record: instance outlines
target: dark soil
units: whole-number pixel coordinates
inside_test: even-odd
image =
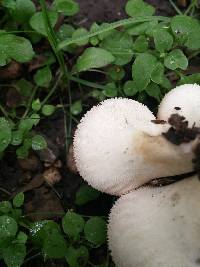
[[[190,128],[188,126],[188,121],[186,121],[184,117],[177,114],[172,114],[168,121],[168,122],[171,126],[167,132],[163,134],[167,140],[176,145],[179,145],[183,143],[187,143],[194,140],[200,132],[200,128],[194,126]]]
[[[59,112],[50,119],[42,120],[37,131],[43,134],[47,137],[50,149],[42,155],[40,154],[34,155],[31,162],[26,162],[26,167],[16,160],[15,151],[9,150],[4,158],[0,163],[0,201],[11,197],[18,192],[22,191],[25,192],[25,212],[32,213],[42,211],[65,211],[69,208],[76,208],[76,211],[88,215],[107,215],[113,203],[114,199],[108,195],[102,194],[98,200],[83,206],[78,209],[73,205],[74,201],[75,193],[83,181],[77,173],[73,173],[71,168],[67,164],[65,149],[64,119],[63,114]],[[73,19],[73,23],[85,27],[89,27],[92,22],[109,22],[118,20],[126,17],[124,10],[126,0],[78,0],[80,7],[80,13]],[[43,181],[40,178],[43,172],[50,167],[57,169],[60,174],[62,179],[53,188],[49,186]],[[154,5],[157,10],[157,14],[162,15],[171,16],[176,13],[169,3],[169,1],[163,0],[148,0],[147,2]],[[67,267],[66,263],[59,260],[43,262],[39,257],[22,266],[29,267],[35,266],[40,267]],[[91,256],[94,258],[94,263],[97,263],[105,252],[106,248],[102,247]],[[54,165],[59,159],[62,165],[56,168]],[[60,220],[55,215],[53,219]],[[4,267],[3,263],[0,262],[0,266]],[[44,215],[41,219],[47,219]],[[33,216],[32,219],[39,219]]]
[[[80,13],[76,16],[75,21],[77,24],[86,27],[90,26],[92,22],[112,22],[121,19],[126,18],[126,15],[124,9],[127,0],[95,0],[97,1],[89,0],[78,0],[78,1],[80,5]],[[158,16],[159,15],[171,16],[175,14],[174,10],[167,0],[147,0],[146,2],[150,3],[151,4],[156,8]]]

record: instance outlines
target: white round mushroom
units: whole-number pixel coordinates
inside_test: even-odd
[[[188,124],[191,128],[195,122],[195,126],[200,126],[200,86],[196,84],[186,84],[177,87],[172,90],[168,93],[165,96],[161,102],[159,108],[157,117],[161,120],[165,120],[167,121],[170,117],[171,115],[176,113],[180,115],[185,117],[188,122]]]
[[[200,265],[200,210],[199,206],[200,202],[200,181],[196,175],[192,178],[188,178],[165,187],[152,188],[148,187],[141,188],[121,197],[116,203],[111,211],[108,229],[109,245],[113,259],[117,267],[196,267]]]
[[[112,194],[119,195],[126,193],[155,178],[160,177],[176,175],[188,172],[193,169],[192,162],[192,153],[189,151],[185,152],[181,146],[176,146],[170,143],[162,137],[161,133],[169,127],[166,125],[158,125],[152,122],[155,118],[148,108],[140,103],[129,99],[116,98],[107,100],[92,108],[84,117],[78,126],[74,139],[74,152],[76,164],[80,175],[91,185],[95,188],[101,191]]]

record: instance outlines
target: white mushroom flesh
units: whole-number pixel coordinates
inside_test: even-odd
[[[161,102],[159,108],[157,117],[161,120],[165,120],[167,121],[170,117],[171,115],[176,113],[180,115],[185,117],[188,122],[190,127],[192,127],[195,123],[195,126],[200,126],[200,86],[196,84],[186,84],[177,87],[172,90],[168,93],[165,96]]]

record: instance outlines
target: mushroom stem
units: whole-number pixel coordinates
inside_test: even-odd
[[[159,178],[167,176],[173,176],[189,172],[193,170],[193,165],[192,161],[194,157],[193,150],[192,152],[193,146],[193,142],[186,144],[182,144],[178,146],[171,143],[162,135],[156,136],[151,136],[145,133],[141,133],[139,138],[134,140],[135,144],[135,150],[137,154],[143,156],[143,162],[149,165],[145,167],[153,170],[155,178]]]

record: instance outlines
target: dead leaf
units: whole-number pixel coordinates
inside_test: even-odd
[[[185,7],[184,8],[188,5],[188,0],[177,0],[177,4],[181,7]]]
[[[43,55],[37,55],[39,56],[35,57],[34,58],[29,64],[28,68],[28,72],[31,72],[41,67],[41,65],[42,67],[45,61],[46,61],[46,57]]]
[[[16,107],[21,103],[22,99],[21,95],[20,94],[17,90],[16,88],[12,87],[8,89],[6,96],[6,105],[10,108],[14,108]]]
[[[24,159],[18,159],[18,162],[21,168],[26,171],[35,171],[39,169],[40,165],[38,158],[33,154],[30,154],[28,158]]]
[[[15,61],[11,61],[8,65],[5,66],[0,68],[0,80],[12,80],[17,78],[21,76],[22,72],[22,65]]]
[[[55,144],[46,136],[45,135],[45,139],[47,143],[47,148],[44,148],[46,149],[36,151],[37,154],[42,162],[44,162],[48,164],[48,166],[52,165],[58,157],[59,153],[59,150]]]
[[[44,180],[50,185],[52,186],[53,185],[56,183],[58,183],[61,179],[62,178],[57,168],[53,167],[50,167],[50,168],[44,171],[43,176]]]
[[[64,212],[59,200],[54,192],[44,186],[41,187],[37,189],[35,189],[31,197],[31,199],[27,204],[26,202],[24,206],[25,208],[25,214],[29,215],[28,217],[34,221],[39,220],[49,219],[57,217],[60,217]]]
[[[19,189],[19,192],[25,192],[38,188],[44,183],[44,179],[42,175],[40,174],[35,176],[34,177],[28,184],[23,187]],[[18,193],[18,192],[15,192],[15,194]]]

